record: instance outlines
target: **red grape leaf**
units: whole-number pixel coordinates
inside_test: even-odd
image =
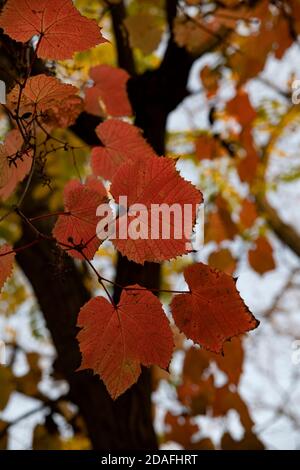
[[[85,90],[85,108],[88,113],[98,116],[112,116],[114,117],[129,116],[133,114],[131,105],[128,98],[127,91],[127,82],[130,77],[126,71],[120,68],[116,68],[108,65],[102,65],[91,68],[90,75],[94,82],[94,86]]]
[[[0,293],[7,279],[11,274],[12,272],[14,259],[15,257],[15,253],[13,252],[13,248],[8,244],[6,244],[0,247]]]
[[[97,225],[100,219],[96,214],[97,209],[99,205],[107,201],[107,193],[102,183],[93,178],[89,178],[85,184],[81,184],[79,181],[73,180],[66,185],[64,191],[64,198],[65,214],[59,216],[57,221],[53,230],[53,235],[62,247],[67,249],[69,254],[76,258],[83,259],[82,254],[77,251],[67,248],[70,246],[77,245],[83,245],[83,253],[89,259],[93,258],[101,242],[97,237],[96,232]]]
[[[6,200],[13,192],[19,182],[21,182],[30,171],[32,163],[32,151],[28,150],[22,149],[23,139],[18,130],[12,130],[7,135],[4,144],[0,146],[0,199]]]
[[[25,87],[22,92],[19,108],[19,115],[30,113],[30,120],[35,115],[44,126],[48,128],[59,127],[65,128],[73,124],[83,108],[82,100],[78,95],[79,90],[72,85],[60,82],[57,78],[41,74],[28,79]],[[18,105],[20,88],[17,84],[8,96],[8,106],[12,111],[16,110]]]
[[[213,269],[203,263],[198,263],[188,267],[185,271],[185,279],[190,289],[189,293],[181,294],[174,297],[171,306],[175,322],[180,330],[184,332],[186,336],[210,351],[218,353],[222,352],[224,342],[235,336],[242,334],[257,327],[259,323],[251,313],[240,296],[235,284],[235,280],[229,275]]]
[[[78,326],[84,328],[77,334],[82,354],[82,363],[80,369],[92,368],[95,374],[99,374],[113,399],[117,398],[136,382],[141,372],[141,366],[158,365],[163,368],[168,368],[174,346],[172,332],[159,300],[151,292],[141,289],[137,284],[123,291],[118,306],[114,306],[103,297],[96,297],[83,306],[79,313]]]
[[[38,57],[58,60],[62,60],[72,58],[74,52],[83,51],[102,43],[106,42],[101,33],[96,21],[82,16],[73,4],[72,0],[8,0],[6,3],[0,18],[0,27],[4,29],[5,33],[17,41],[26,42],[30,40],[33,36],[40,35],[39,46],[37,53]]]
[[[161,262],[189,252],[187,245],[190,240],[199,205],[203,200],[202,194],[189,182],[183,179],[177,171],[175,161],[167,158],[151,157],[151,158],[139,160],[134,163],[128,162],[121,166],[113,180],[110,191],[117,203],[122,196],[126,196],[129,210],[135,204],[143,204],[147,210],[136,211],[130,210],[119,216],[116,226],[117,234],[113,242],[116,248],[129,259],[142,264],[146,261]],[[188,204],[191,209],[192,218],[175,217],[173,212],[168,218],[167,211],[174,203],[184,215],[184,205]],[[166,213],[154,213],[154,204],[158,206],[165,205]],[[119,236],[125,226],[127,229],[128,237]],[[134,237],[138,231],[140,235],[135,238],[129,233],[133,228]],[[164,238],[162,228],[167,229]],[[134,234],[134,227],[138,228]]]
[[[256,246],[248,252],[248,258],[250,265],[255,271],[261,275],[276,268],[276,266],[273,255],[273,249],[266,237],[260,236],[256,241]]]
[[[155,156],[155,152],[143,137],[140,130],[136,127],[120,120],[113,119],[104,122],[96,128],[96,132],[104,147],[95,147],[92,152],[92,159],[91,161],[93,172],[96,176],[101,176],[106,179],[111,180],[118,169],[123,163],[129,160],[134,161]]]

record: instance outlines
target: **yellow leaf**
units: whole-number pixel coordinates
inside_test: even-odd
[[[131,47],[139,48],[146,55],[151,54],[158,46],[161,40],[162,32],[163,32],[162,28],[158,22],[156,16],[148,14],[138,14],[127,17],[124,22],[126,28],[129,34],[129,39]]]

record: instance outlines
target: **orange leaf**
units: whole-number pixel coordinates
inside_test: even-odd
[[[250,101],[247,92],[241,89],[239,89],[237,93],[233,99],[228,102],[226,108],[228,113],[234,116],[241,126],[246,126],[251,124],[255,118],[256,118],[257,114]]]
[[[0,293],[8,277],[11,275],[13,267],[13,263],[15,258],[15,252],[14,254],[13,249],[10,245],[6,244],[0,247]]]
[[[82,110],[82,100],[77,94],[79,90],[74,86],[60,82],[57,78],[41,74],[28,79],[25,87],[22,92],[19,108],[19,114],[29,113],[36,115],[39,121],[48,128],[59,127],[65,128],[73,124]],[[11,110],[15,110],[18,106],[20,89],[17,84],[8,96],[8,105]],[[29,117],[32,121],[32,116]]]
[[[0,27],[4,29],[5,33],[17,41],[26,42],[30,40],[33,36],[39,35],[39,47],[37,53],[38,57],[59,60],[72,58],[74,52],[83,51],[107,41],[102,36],[96,21],[87,18],[81,15],[70,0],[8,0],[4,8],[0,18]]]
[[[219,70],[215,68],[215,69],[211,68],[209,65],[205,65],[201,70],[200,75],[201,80],[204,87],[206,91],[207,97],[210,98],[214,97],[218,91],[219,87],[219,82],[222,76]]]
[[[82,357],[81,369],[92,368],[95,374],[99,374],[113,399],[117,398],[136,382],[141,372],[141,366],[158,365],[163,368],[168,368],[174,346],[172,334],[170,327],[159,300],[151,292],[141,289],[138,285],[134,285],[128,290],[123,290],[118,306],[113,306],[103,297],[97,297],[89,301],[80,311],[78,322],[78,326],[83,328],[78,335]]]
[[[227,201],[223,197],[219,195],[216,199],[215,205],[216,211],[208,214],[207,221],[205,225],[205,243],[212,241],[219,243],[225,240],[232,240],[238,232],[237,228],[235,224],[232,220]]]
[[[69,254],[75,258],[84,259],[83,255],[76,250],[69,249],[68,246],[80,245],[84,254],[88,259],[92,259],[101,242],[97,237],[96,233],[97,225],[100,219],[96,215],[97,208],[102,203],[106,202],[107,198],[106,190],[101,182],[93,178],[89,178],[84,185],[75,180],[70,181],[65,187],[64,192],[64,197],[65,215],[60,215],[53,230],[53,234],[56,239],[63,249],[67,249]]]
[[[214,400],[215,393],[214,382],[213,377],[211,376],[206,379],[198,380],[195,384],[187,380],[179,386],[177,390],[178,398],[184,406],[188,406],[192,415],[202,415],[206,414],[207,408],[211,406]]]
[[[21,182],[30,171],[32,164],[32,150],[22,150],[23,139],[18,130],[12,130],[7,135],[4,144],[0,146],[0,199],[6,200],[13,192],[19,182]]]
[[[130,76],[125,70],[107,65],[101,65],[95,67],[90,70],[90,76],[94,82],[94,86],[85,90],[85,108],[88,113],[98,116],[111,116],[116,117],[129,116],[133,114],[131,106],[127,94],[127,83]]]
[[[234,279],[229,275],[213,269],[201,263],[199,263],[188,267],[185,271],[185,278],[190,288],[190,292],[185,294],[181,294],[174,297],[171,306],[175,322],[181,331],[185,333],[187,337],[198,343],[207,349],[217,353],[222,352],[224,342],[235,336],[239,335],[255,328],[258,326],[258,322],[251,313],[242,300],[236,287]]]
[[[243,368],[244,353],[243,348],[241,337],[236,337],[231,339],[231,341],[224,344],[224,355],[211,355],[211,359],[215,361],[219,369],[226,373],[229,383],[233,384],[238,385]]]
[[[264,445],[255,434],[251,431],[246,431],[242,439],[238,441],[234,440],[231,435],[227,432],[222,436],[221,445],[221,449],[224,450],[238,451],[245,450],[249,451],[250,450],[263,450],[265,449]]]
[[[251,430],[254,423],[249,413],[248,407],[241,397],[237,392],[232,391],[227,383],[224,387],[216,388],[215,400],[213,406],[213,416],[217,417],[227,415],[228,411],[232,409],[237,411],[240,416],[240,419],[244,429],[248,431]]]
[[[197,424],[191,420],[190,416],[175,416],[168,412],[165,417],[165,423],[168,427],[168,431],[165,436],[164,441],[172,441],[176,442],[181,445],[185,449],[190,449],[192,444],[192,436],[200,430]]]
[[[208,368],[210,363],[209,358],[209,353],[205,350],[193,347],[191,347],[186,353],[182,372],[184,381],[188,381],[196,384],[200,382],[203,372]]]
[[[218,251],[212,252],[210,255],[208,260],[208,264],[213,268],[223,271],[230,275],[232,275],[234,272],[236,268],[236,261],[233,257],[229,249],[225,248],[223,248]]]
[[[247,125],[249,126],[244,126],[240,135],[240,141],[244,154],[242,158],[239,162],[237,168],[241,181],[245,182],[252,183],[256,176],[260,159],[256,148],[252,133],[252,129],[251,125]]]
[[[248,228],[252,227],[258,216],[256,208],[256,205],[251,201],[247,199],[244,199],[242,203],[240,214],[240,221],[244,229],[248,229]]]
[[[273,249],[268,240],[264,236],[260,236],[256,241],[256,245],[254,249],[248,251],[248,259],[251,266],[256,272],[262,275],[267,272],[275,269],[276,265],[273,256]]]
[[[129,235],[134,226],[136,239],[132,235],[123,240],[120,236],[113,241],[116,248],[129,259],[142,264],[146,261],[161,262],[192,251],[188,247],[199,204],[203,201],[202,194],[189,182],[184,180],[176,170],[175,162],[167,158],[152,157],[140,160],[134,163],[130,162],[124,164],[114,177],[110,191],[117,202],[121,196],[127,196],[128,209],[136,204],[143,204],[147,210],[137,210],[121,215],[117,222],[117,235],[121,232],[120,228],[125,226]],[[183,218],[185,204],[189,204],[192,218]],[[157,209],[164,203],[165,214],[161,211],[154,212],[154,203]],[[169,209],[175,203],[178,211],[173,212]]]
[[[219,157],[226,155],[226,153],[219,140],[213,136],[205,135],[200,135],[196,142],[196,155],[199,160],[208,159],[212,160]]]
[[[173,24],[174,41],[181,47],[185,47],[191,54],[202,54],[209,46],[214,44],[215,38],[219,33],[220,27],[220,23],[214,19],[212,21],[206,22],[200,13],[191,19],[187,19],[184,15],[177,16]]]
[[[115,119],[111,119],[101,124],[96,128],[96,132],[104,147],[95,147],[92,152],[92,158],[91,162],[93,173],[106,179],[111,180],[118,169],[125,161],[134,161],[155,156],[155,152],[143,137],[140,130],[136,127],[125,122]]]

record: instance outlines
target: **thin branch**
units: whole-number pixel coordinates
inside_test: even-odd
[[[11,422],[7,423],[0,433],[0,439],[2,439],[6,434],[10,427],[11,427],[28,418],[34,414],[44,410],[48,407],[51,402],[47,402],[49,403],[44,403],[36,408],[33,409],[21,415],[17,418]]]
[[[281,301],[285,292],[293,286],[294,279],[296,275],[300,272],[300,268],[296,267],[298,268],[296,268],[292,270],[283,286],[275,297],[273,302],[271,306],[264,312],[264,318],[266,318],[271,317],[274,312],[279,308],[280,304]]]

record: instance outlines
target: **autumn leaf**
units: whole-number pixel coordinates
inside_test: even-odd
[[[222,0],[222,4],[223,4],[227,7],[231,8],[237,6],[240,2],[241,4],[242,0]]]
[[[129,40],[131,47],[135,47],[140,49],[145,55],[150,54],[159,46],[162,36],[163,30],[158,21],[156,15],[138,13],[134,15],[129,16],[124,20],[124,24],[129,34]]]
[[[14,191],[18,183],[22,181],[30,171],[32,164],[32,150],[23,149],[23,144],[24,142],[22,137],[18,130],[11,130],[6,136],[4,144],[0,145],[0,199],[6,200]]]
[[[59,127],[65,128],[73,124],[83,108],[83,104],[81,99],[78,95],[79,90],[72,85],[63,83],[54,77],[41,74],[28,79],[19,99],[20,95],[20,89],[19,84],[15,86],[8,96],[8,107],[13,111],[19,109],[19,116],[27,114],[31,121],[35,116],[38,123],[40,123],[48,129]]]
[[[12,371],[11,368],[7,367],[0,367],[0,385],[1,383],[0,392],[0,411],[4,410],[6,407],[14,390],[14,376]]]
[[[15,257],[15,252],[14,254],[13,249],[9,244],[5,244],[0,247],[0,293],[8,277],[12,274],[13,264]]]
[[[188,6],[189,5],[196,5],[201,3],[203,1],[201,0],[185,0]]]
[[[242,148],[242,155],[240,160],[237,165],[237,170],[240,178],[242,182],[246,182],[252,184],[257,174],[258,169],[260,160],[252,135],[251,126],[245,126],[240,135],[240,141]]]
[[[32,352],[26,354],[26,358],[29,370],[25,375],[19,376],[15,378],[15,382],[18,392],[28,396],[34,396],[38,395],[39,391],[39,384],[42,379],[42,371],[40,367],[39,362],[40,357],[38,353]]]
[[[90,69],[90,77],[94,82],[94,86],[85,89],[85,108],[88,113],[101,117],[108,116],[116,117],[129,116],[133,114],[132,108],[127,93],[127,83],[130,77],[128,73],[125,70],[107,65],[100,65]]]
[[[210,66],[206,65],[201,70],[200,75],[201,81],[205,89],[208,99],[209,99],[215,96],[218,91],[219,87],[219,83],[221,79],[222,75],[218,68],[211,68]]]
[[[173,441],[179,443],[185,449],[190,449],[191,444],[193,435],[197,433],[199,429],[198,425],[193,421],[191,417],[187,416],[175,416],[168,412],[165,417],[165,424],[167,427],[167,432],[164,437],[165,442],[169,441]]]
[[[196,141],[196,155],[199,160],[208,159],[212,160],[227,155],[227,153],[223,147],[220,141],[216,137],[208,135],[203,134],[198,137]]]
[[[194,225],[199,204],[203,201],[202,193],[189,182],[184,180],[177,171],[173,160],[166,158],[151,157],[151,158],[139,160],[134,163],[128,162],[121,166],[114,178],[110,191],[117,202],[121,196],[127,196],[128,209],[137,204],[142,204],[146,210],[129,210],[129,213],[121,214],[117,222],[117,234],[113,243],[120,252],[129,259],[142,264],[146,261],[161,262],[192,251],[188,246]],[[135,236],[129,236],[125,239],[120,235],[124,226],[129,235],[132,229]],[[184,207],[187,203],[191,213],[191,217],[184,217]],[[178,210],[170,211],[170,209],[175,203]],[[157,210],[164,204],[161,211]]]
[[[82,359],[81,369],[92,368],[95,374],[99,374],[113,399],[117,398],[136,382],[141,372],[141,364],[148,367],[154,364],[166,369],[169,364],[173,349],[173,339],[170,327],[159,300],[150,292],[142,289],[137,284],[123,291],[118,306],[114,306],[103,297],[97,297],[89,301],[80,311],[78,319],[78,326],[83,328],[78,335]]]
[[[5,5],[0,18],[0,27],[4,29],[5,33],[17,41],[26,42],[30,40],[33,36],[39,36],[39,44],[37,52],[38,57],[58,60],[71,59],[74,53],[79,51],[83,51],[102,43],[106,42],[101,33],[96,21],[87,18],[81,15],[70,0],[30,0],[30,2],[25,0],[8,0]]]
[[[209,359],[209,355],[207,351],[196,347],[191,347],[186,351],[182,374],[184,382],[187,381],[197,384],[201,379],[202,375],[208,368],[210,363]]]
[[[210,46],[214,44],[216,36],[219,34],[220,25],[217,21],[205,22],[200,14],[191,19],[187,19],[184,17],[176,17],[173,26],[173,30],[175,42],[181,47],[185,47],[191,54],[200,54]]]
[[[231,338],[256,328],[259,324],[247,307],[240,296],[235,284],[235,280],[229,275],[213,269],[206,265],[199,263],[188,267],[185,271],[185,279],[191,292],[175,296],[171,304],[171,308],[175,322],[181,331],[183,331],[187,337],[210,351],[218,353],[222,352],[224,343]]]
[[[260,26],[258,30],[254,30],[252,34],[242,35],[237,35],[235,39],[235,51],[228,55],[228,64],[238,78],[238,84],[242,85],[252,78],[258,75],[263,69],[269,54],[273,51],[276,58],[280,59],[293,41],[292,37],[289,31],[288,22],[284,15],[277,14],[273,14],[268,1],[260,1],[246,15],[249,19],[253,18],[260,22]]]
[[[237,385],[241,376],[243,368],[244,352],[241,337],[235,337],[224,343],[223,351],[223,355],[217,354],[201,348],[191,347],[186,353],[182,371],[183,383],[199,384],[203,378],[212,362],[216,363],[219,369],[225,373],[228,378],[228,382]]]
[[[217,364],[218,368],[226,374],[228,378],[228,382],[237,386],[243,371],[244,352],[241,337],[235,337],[230,340],[224,344],[223,355],[219,355],[211,354],[211,359]]]
[[[248,229],[253,226],[258,216],[255,203],[250,200],[246,199],[245,198],[242,202],[240,213],[239,218],[240,216],[240,222],[241,224],[243,229]]]
[[[207,219],[205,226],[205,243],[212,241],[219,243],[225,240],[231,240],[237,235],[238,231],[236,226],[232,219],[228,204],[226,200],[220,195],[218,195],[215,201],[214,211],[208,214]]]
[[[248,259],[251,267],[258,273],[262,275],[267,272],[274,270],[276,266],[273,255],[273,249],[266,237],[260,236],[255,243],[255,247],[248,252]]]
[[[7,432],[6,432],[10,424],[2,420],[0,420],[0,450],[7,450],[8,440],[8,436]]]
[[[236,95],[227,103],[226,108],[227,112],[236,118],[239,123],[243,126],[247,126],[251,124],[254,120],[256,118],[257,114],[250,101],[247,92],[242,89],[239,89]]]
[[[100,219],[96,214],[97,209],[99,205],[107,201],[107,196],[106,191],[102,183],[93,178],[89,178],[85,184],[81,184],[79,181],[73,180],[66,185],[64,191],[64,200],[65,214],[59,216],[53,231],[54,236],[63,249],[66,249],[69,254],[75,258],[84,259],[84,256],[89,259],[93,258],[101,242],[97,237],[96,233],[97,225]],[[75,249],[67,248],[71,246],[78,246],[82,248],[82,253]]]
[[[135,161],[148,158],[155,156],[155,152],[143,137],[141,131],[135,126],[119,120],[111,119],[99,125],[96,129],[96,133],[101,141],[103,147],[93,147],[91,162],[93,172],[96,176],[100,176],[106,179],[111,180],[121,165],[127,161]]]
[[[216,388],[215,394],[215,398],[212,409],[214,417],[226,416],[230,410],[235,410],[239,414],[241,423],[246,431],[250,431],[253,427],[254,423],[250,415],[247,405],[237,391],[232,391],[231,387],[227,384],[221,387]]]
[[[61,450],[62,446],[62,440],[59,433],[57,425],[53,419],[52,414],[46,416],[46,425],[41,424],[37,424],[33,432],[33,436],[32,449],[36,451],[39,450],[45,451],[56,450]]]
[[[208,259],[208,263],[212,268],[225,272],[231,276],[234,272],[236,268],[236,264],[237,264],[235,259],[232,255],[230,250],[226,248],[222,248],[221,250],[215,251],[211,253]]]
[[[238,441],[234,440],[232,436],[228,432],[224,434],[221,440],[221,446],[222,450],[240,451],[245,450],[250,451],[264,450],[265,448],[264,444],[259,439],[252,431],[247,431],[244,435],[242,439]]]
[[[177,389],[178,398],[183,405],[189,408],[190,413],[194,416],[197,415],[205,415],[207,410],[212,404],[214,400],[215,395],[214,380],[212,376],[207,377],[209,378],[197,379],[199,380],[195,383],[188,380],[184,381]]]

